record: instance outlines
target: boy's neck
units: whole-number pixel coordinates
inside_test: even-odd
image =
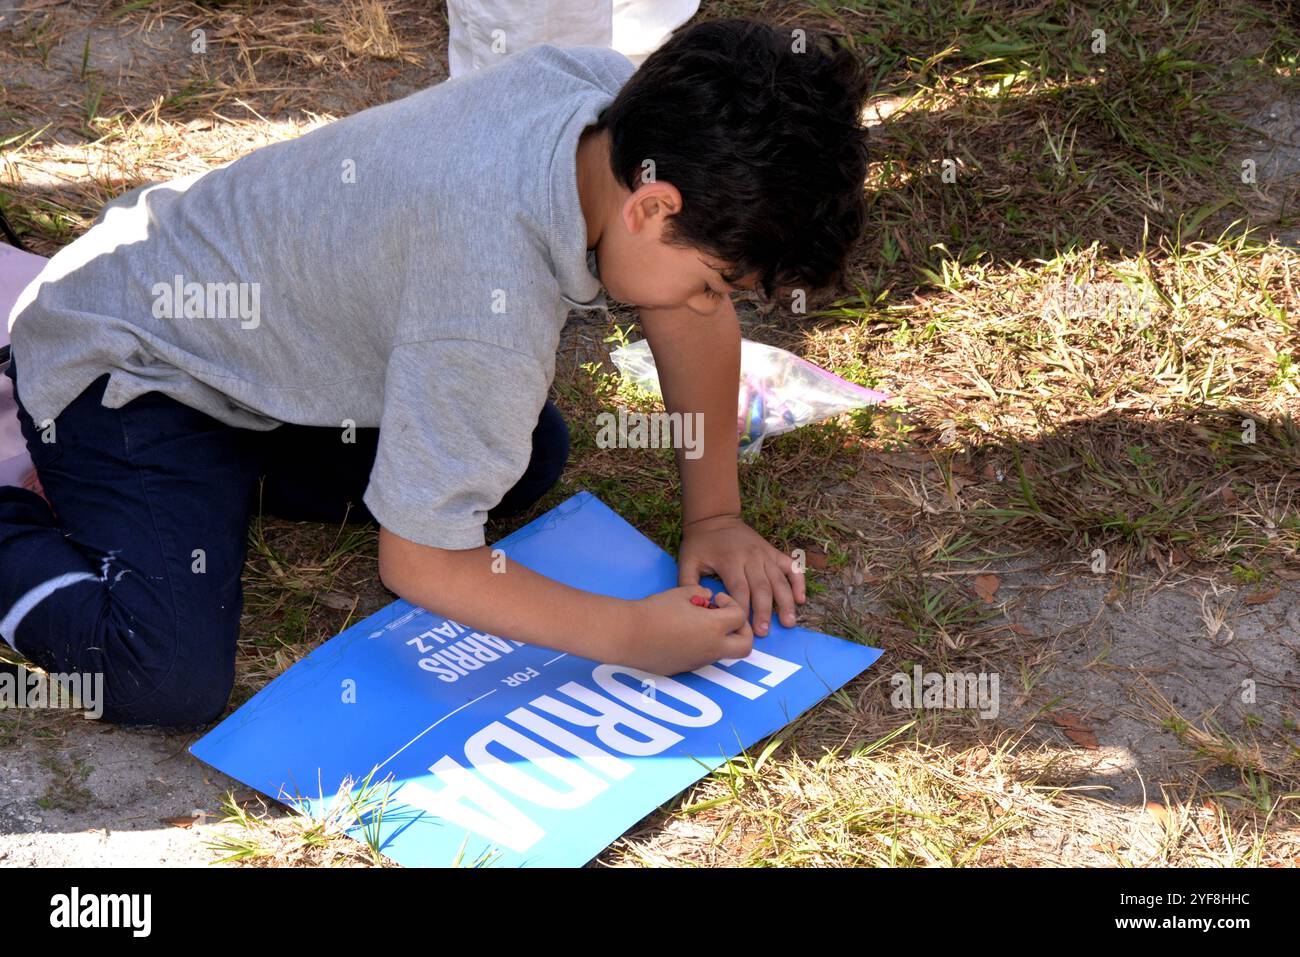
[[[597,246],[612,208],[616,209],[620,204],[618,186],[611,169],[609,160],[610,144],[608,131],[597,132],[590,125],[582,133],[579,140],[576,157],[577,189],[586,226],[586,248],[590,250]]]

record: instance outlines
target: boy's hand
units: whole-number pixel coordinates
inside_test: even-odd
[[[714,608],[692,604],[691,596],[710,597],[709,589],[698,585],[679,587],[651,595],[636,602],[638,615],[643,623],[639,635],[620,653],[618,663],[666,676],[696,669],[725,658],[746,658],[752,650],[753,635],[744,609],[721,591],[714,598],[718,605]]]
[[[796,604],[806,603],[805,576],[794,570],[794,560],[772,546],[737,516],[717,516],[686,524],[679,553],[679,585],[697,585],[702,573],[712,574],[721,579],[731,596],[747,611],[752,603],[754,633],[762,636],[768,633],[774,597],[780,612],[780,622],[788,628],[796,625]]]

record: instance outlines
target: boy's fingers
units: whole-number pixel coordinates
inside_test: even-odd
[[[767,579],[765,566],[761,565],[755,565],[747,568],[747,574],[752,586],[753,627],[756,634],[761,635],[766,635],[769,629],[772,606],[772,591]]]
[[[691,586],[698,585],[701,572],[699,562],[693,559],[689,559],[679,562],[678,577],[679,586]]]
[[[728,632],[732,632],[747,625],[747,619],[744,608],[735,602],[730,596],[723,592],[718,592],[713,598],[718,607],[710,610],[717,616],[719,621],[726,626]]]
[[[749,583],[744,566],[730,567],[723,573],[719,575],[728,594],[735,599],[737,603],[746,608],[748,607],[749,589]]]
[[[779,611],[781,623],[786,627],[794,627],[796,623],[796,616],[794,594],[786,577],[779,566],[774,565],[770,567],[769,581],[772,585]]]
[[[804,573],[796,570],[796,563],[793,557],[773,547],[772,556],[777,566],[781,579],[785,580],[786,586],[790,589],[793,601],[799,604],[806,602],[806,579]],[[777,578],[769,576],[775,582]]]
[[[724,640],[724,646],[739,651],[742,646],[736,643],[741,641],[746,642],[743,653],[736,654],[729,649],[725,657],[746,657],[752,649],[753,632],[749,624],[746,607],[736,602],[731,596],[724,592],[720,592],[714,597],[718,607],[714,613],[735,614],[739,622],[738,626],[729,628]]]
[[[727,585],[729,596],[739,607],[745,614],[746,619],[748,620],[749,599],[750,595],[747,577],[742,574],[738,576],[738,583],[733,587],[729,582]]]
[[[806,602],[806,576],[801,572],[794,570],[794,560],[787,556],[783,556],[783,565],[788,564],[789,568],[783,568],[783,573],[789,577],[794,599],[797,603],[802,604]]]
[[[720,592],[713,596],[718,609],[711,609],[715,614],[726,612],[728,617],[720,618],[727,630],[727,634],[734,635],[752,640],[753,636],[745,606],[740,605],[725,592]],[[733,621],[739,621],[738,625],[733,625]],[[734,614],[735,618],[730,617]]]
[[[748,657],[753,651],[753,637],[752,633],[744,635],[732,632],[723,638],[723,658],[742,659]]]

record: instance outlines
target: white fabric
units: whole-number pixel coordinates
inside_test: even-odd
[[[691,18],[698,10],[699,0],[544,0],[530,3],[519,0],[447,0],[450,33],[449,70],[452,78],[488,65],[499,58],[542,42],[560,46],[610,46],[638,65],[677,27]]]
[[[34,487],[34,472],[20,428],[10,380],[2,374],[4,366],[0,364],[0,485],[22,485],[29,488]],[[0,346],[8,345],[9,341],[8,323],[4,319],[21,293],[47,262],[45,258],[24,252],[0,242]]]

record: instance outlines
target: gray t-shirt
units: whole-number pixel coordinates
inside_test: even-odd
[[[284,422],[339,428],[342,443],[349,427],[380,427],[379,450],[363,501],[386,528],[419,544],[456,549],[483,546],[486,514],[528,467],[533,432],[553,378],[560,332],[570,306],[603,307],[600,283],[590,270],[575,171],[578,138],[635,70],[629,59],[608,48],[539,45],[487,67],[258,150],[204,173],[139,188],[111,205],[92,229],[58,252],[16,303],[9,319],[22,401],[37,423],[53,418],[101,373],[112,373],[102,403],[113,409],[148,391],[161,392],[233,426],[265,430]]]

